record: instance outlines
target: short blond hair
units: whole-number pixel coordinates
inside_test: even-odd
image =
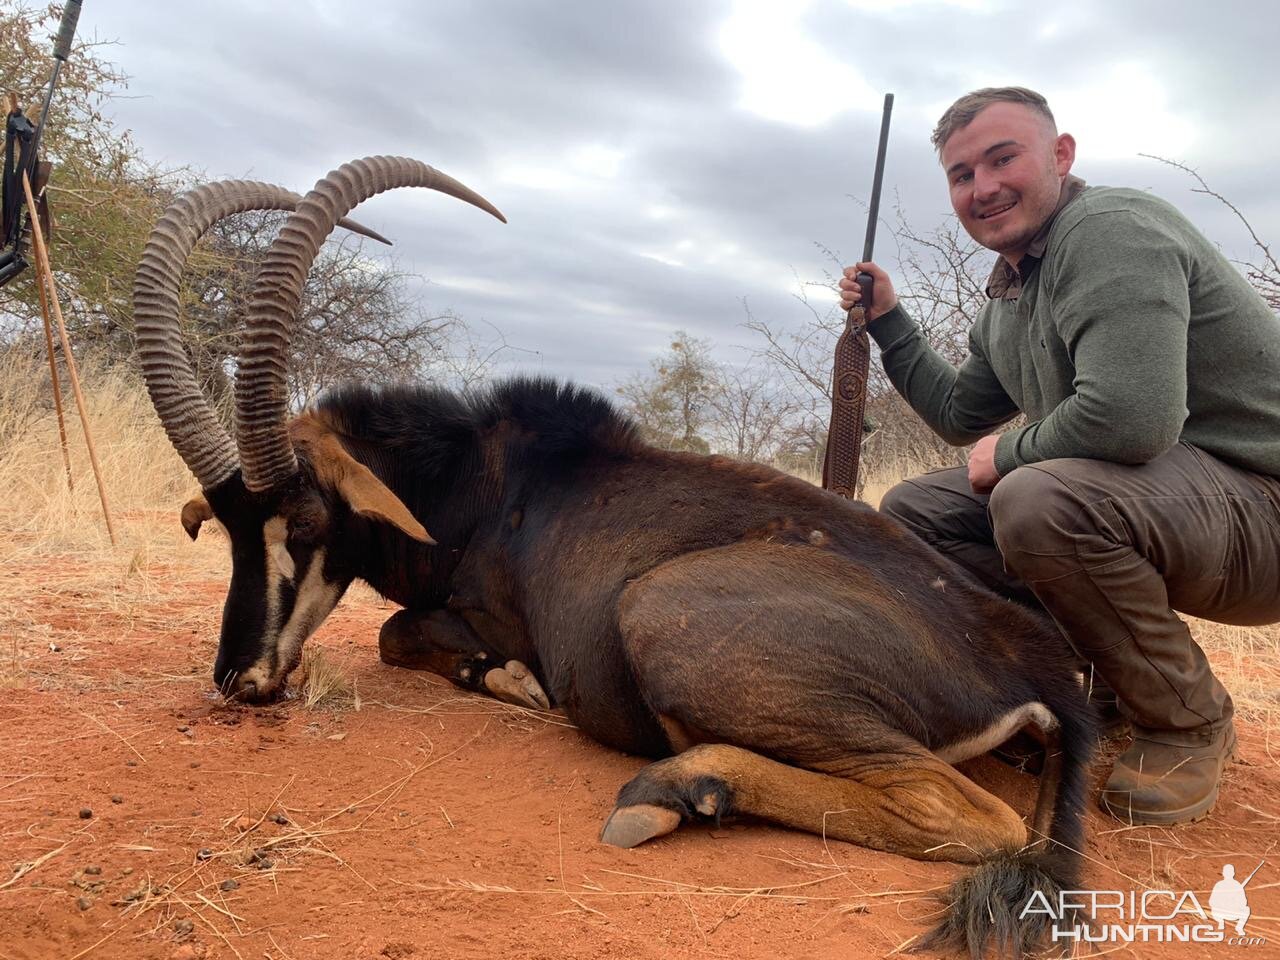
[[[931,136],[931,141],[936,150],[940,153],[948,139],[957,131],[969,125],[982,110],[993,104],[1003,102],[1019,104],[1029,107],[1045,118],[1056,132],[1056,122],[1045,98],[1041,94],[1024,87],[1010,86],[985,88],[968,93],[957,100],[947,109],[939,120]]]

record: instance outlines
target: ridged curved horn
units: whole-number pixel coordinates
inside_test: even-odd
[[[395,157],[370,157],[343,165],[318,182],[281,229],[259,271],[249,306],[249,328],[243,341],[236,385],[236,419],[243,480],[250,491],[264,491],[295,474],[297,465],[287,432],[287,355],[296,326],[303,284],[319,249],[340,218],[365,199],[392,188],[414,186],[437,190],[472,204],[505,222],[505,217],[485,199],[452,178],[417,160]]]
[[[178,322],[180,278],[187,259],[196,242],[218,219],[249,210],[294,210],[302,198],[298,194],[273,184],[234,180],[201,185],[175,199],[153,229],[135,274],[134,297],[135,332],[142,369],[151,400],[173,446],[205,490],[225,481],[239,466],[234,445],[203,397],[186,354]],[[353,221],[342,220],[339,225],[383,243],[390,243],[381,235]]]

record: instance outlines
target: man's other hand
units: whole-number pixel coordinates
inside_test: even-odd
[[[841,308],[846,311],[861,303],[863,292],[861,286],[855,279],[858,273],[864,272],[873,277],[872,303],[866,310],[866,319],[868,324],[897,306],[897,298],[887,273],[874,263],[869,261],[856,264],[845,268],[839,283],[841,295]]]
[[[994,458],[998,435],[989,435],[979,440],[972,448],[968,463],[968,478],[972,489],[975,493],[984,494],[992,491],[1001,478],[995,467]]]

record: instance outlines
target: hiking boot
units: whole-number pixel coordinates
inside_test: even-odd
[[[1233,725],[1229,723],[1207,743],[1201,734],[1135,728],[1134,742],[1118,759],[1100,797],[1100,806],[1119,821],[1135,825],[1170,825],[1200,820],[1211,812],[1218,796],[1221,773],[1236,753],[1236,737]]]

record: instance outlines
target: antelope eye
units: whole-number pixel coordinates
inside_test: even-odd
[[[288,533],[290,541],[295,544],[309,546],[314,545],[325,537],[328,526],[328,516],[322,504],[314,499],[307,499],[295,505],[288,515]]]

